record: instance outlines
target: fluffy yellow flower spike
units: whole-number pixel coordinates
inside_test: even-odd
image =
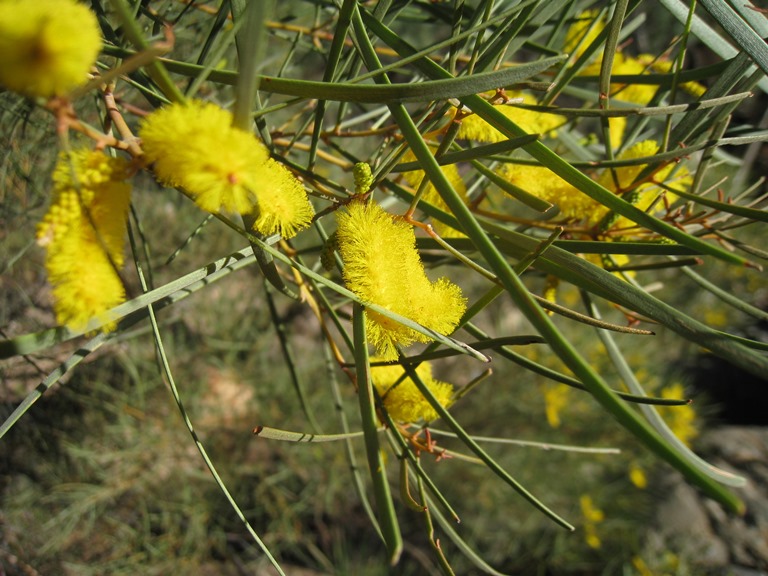
[[[0,84],[14,91],[33,97],[47,97],[63,95],[86,81],[89,70],[100,52],[102,41],[99,26],[95,15],[85,6],[73,0],[0,0]]]
[[[155,111],[143,121],[140,132],[144,152],[148,161],[154,163],[154,172],[163,184],[184,188],[201,209],[214,213],[223,211],[255,215],[254,229],[265,235],[278,233],[286,237],[292,237],[311,222],[313,210],[301,183],[282,165],[270,158],[266,147],[252,134],[232,126],[232,114],[213,104],[196,100],[183,104],[173,104]]]
[[[373,384],[382,400],[383,406],[394,421],[411,423],[422,420],[428,422],[438,418],[438,414],[421,393],[411,378],[407,377],[404,368],[398,364],[387,366],[375,366],[371,368],[371,375]],[[449,407],[453,402],[453,385],[433,379],[431,363],[423,362],[416,368],[416,372],[419,377],[443,407]],[[381,359],[372,357],[373,362]]]
[[[554,135],[558,127],[565,123],[565,117],[553,114],[547,114],[519,108],[509,105],[499,105],[495,108],[514,122],[529,134]],[[477,115],[473,114],[462,119],[457,138],[492,143],[507,140],[507,136],[503,134]],[[526,93],[509,91],[506,95],[512,98],[522,98],[524,104],[537,104],[536,98]]]
[[[130,174],[128,161],[110,157],[100,152],[84,149],[60,156],[53,175],[54,189],[52,206],[37,228],[38,243],[47,248],[46,267],[53,288],[54,304],[57,321],[74,329],[82,329],[91,318],[102,316],[107,310],[125,301],[125,292],[117,271],[122,267],[127,215],[130,202],[130,185],[125,181]],[[105,330],[113,329],[115,325],[106,325]]]
[[[570,219],[580,220],[589,219],[599,204],[566,182],[546,167],[507,163],[500,173],[508,180],[528,192],[558,206],[563,217]]]
[[[339,251],[345,264],[344,277],[347,286],[365,302],[376,304],[440,333],[447,334],[453,332],[467,305],[459,287],[444,278],[432,283],[427,277],[415,245],[415,237],[412,227],[405,222],[387,213],[379,205],[356,202],[349,205],[348,210],[337,214],[338,225],[337,232]],[[406,346],[418,341],[425,342],[430,339],[416,331],[370,310],[366,313],[366,325],[369,340],[383,358],[389,360],[397,358],[396,344]]]

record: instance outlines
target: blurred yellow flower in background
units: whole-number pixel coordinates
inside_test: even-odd
[[[563,116],[519,108],[511,104],[498,104],[495,108],[528,133],[554,136],[558,127],[564,124],[566,120]],[[460,126],[457,138],[492,143],[507,140],[507,136],[503,134],[480,117],[473,113],[460,119]],[[523,104],[537,104],[537,100],[531,95],[527,93],[514,91],[507,91],[507,97],[514,100],[521,99]]]
[[[605,517],[603,511],[596,507],[590,495],[582,495],[580,498],[580,506],[584,522],[583,526],[585,541],[590,548],[597,549],[601,547],[602,543],[597,533],[597,525],[604,521]]]
[[[572,54],[576,58],[580,57],[595,40],[606,25],[605,17],[600,17],[600,10],[592,9],[581,13],[567,31],[564,42],[564,50]],[[640,76],[654,72],[663,73],[671,73],[674,65],[671,61],[648,54],[633,56],[617,51],[614,55],[610,75]],[[658,89],[658,85],[638,83],[611,83],[609,96],[613,99],[645,107],[651,102]],[[623,142],[627,124],[627,117],[614,117],[609,119],[609,134],[611,148],[618,148]],[[592,61],[579,71],[580,75],[594,76],[600,74],[603,57],[602,49],[598,49],[595,53]],[[687,82],[679,85],[687,92],[695,97],[701,97],[707,89],[697,82]]]
[[[72,0],[0,0],[0,84],[12,90],[31,97],[61,96],[88,80],[88,73],[101,50],[102,37],[96,16],[84,5]]]
[[[690,404],[683,406],[657,406],[656,408],[671,430],[686,446],[690,446],[692,441],[698,434],[698,430],[696,412]],[[685,397],[685,391],[683,385],[679,383],[675,383],[662,388],[659,395],[663,398],[670,399],[677,399]]]

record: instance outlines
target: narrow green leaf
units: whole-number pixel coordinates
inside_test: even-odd
[[[569,530],[574,530],[573,526],[545,505],[519,483],[484,450],[475,441],[440,403],[431,391],[423,382],[412,365],[404,364],[404,368],[421,393],[439,415],[446,424],[469,449],[477,455],[488,467],[492,471],[536,508],[559,525]]]
[[[730,59],[736,57],[739,51],[735,48],[698,15],[694,15],[691,24],[691,29],[694,35],[716,54],[725,59]],[[690,11],[690,4],[689,0],[660,0],[660,2],[681,24],[685,25]],[[768,92],[768,79],[764,79],[759,82],[759,85],[764,92]]]
[[[325,434],[304,433],[288,431],[260,425],[254,428],[253,434],[261,438],[282,441],[301,443],[320,443],[359,438],[364,436],[364,431],[335,434]]]
[[[619,423],[630,431],[651,450],[674,466],[709,495],[735,511],[743,509],[740,501],[709,478],[705,477],[620,400],[586,361],[563,336],[544,311],[534,300],[518,276],[514,272],[442,172],[406,110],[398,105],[390,105],[390,110],[404,137],[442,198],[453,213],[464,231],[489,264],[524,315],[547,340],[552,349],[581,381],[595,398]],[[637,221],[641,220],[632,211],[642,213],[644,222],[639,222],[686,244],[740,263],[744,261],[655,219],[615,196],[569,165],[541,143],[535,142],[524,147],[529,153],[572,184],[583,190],[589,189],[594,199]],[[473,111],[511,137],[525,135],[523,131],[484,100],[477,96],[463,99]],[[398,50],[413,51],[382,25],[368,17],[366,23],[389,45]],[[361,50],[369,68],[375,68],[377,61],[375,53],[363,46]],[[444,76],[449,74],[432,61],[423,60],[430,74]]]
[[[768,47],[765,40],[758,35],[741,17],[732,7],[722,0],[698,0],[701,4],[727,33],[734,42],[745,52],[750,55],[754,62],[762,69],[764,73],[768,75]]]
[[[5,420],[0,427],[0,438],[2,438],[32,406],[41,396],[63,377],[70,372],[91,354],[100,348],[109,338],[108,334],[100,333],[85,344],[79,347],[65,362],[55,369],[33,390],[24,399]]]
[[[768,222],[768,211],[741,206],[727,202],[722,202],[714,200],[698,195],[675,189],[674,194],[678,195],[685,199],[690,200],[702,205],[727,213],[738,215],[753,221]]]
[[[556,56],[508,68],[445,80],[435,80],[416,83],[393,84],[388,86],[334,82],[325,82],[282,78],[264,75],[260,76],[259,89],[268,92],[290,96],[297,96],[312,99],[346,102],[373,103],[406,102],[426,102],[451,98],[492,90],[496,88],[510,86],[528,79],[562,61],[564,57]],[[191,76],[196,76],[205,70],[203,66],[162,58],[156,60],[170,71]],[[233,85],[237,83],[238,74],[234,71],[212,70],[209,76],[210,81]],[[111,48],[106,51],[114,55],[132,55],[131,51]]]
[[[655,408],[649,405],[640,405],[640,409],[654,428],[671,444],[677,449],[681,456],[691,463],[693,470],[697,471],[705,477],[730,486],[740,487],[746,485],[746,479],[711,465],[700,458],[687,446],[679,439],[659,415]],[[644,394],[644,390],[637,380],[611,335],[605,331],[597,329],[597,333],[614,365],[617,369],[622,379],[630,390],[637,394]],[[717,500],[724,501],[732,501],[732,507],[738,510],[743,509],[744,505],[736,496],[721,488],[722,495]],[[585,300],[585,304],[592,314],[599,318],[599,313],[589,298],[582,292]],[[711,489],[718,489],[717,484],[713,484]]]
[[[378,438],[378,426],[369,366],[365,322],[365,313],[361,304],[355,304],[353,311],[353,335],[355,347],[356,372],[359,404],[369,468],[378,510],[379,523],[389,555],[390,565],[397,564],[402,551],[402,539],[386,472],[385,464]]]

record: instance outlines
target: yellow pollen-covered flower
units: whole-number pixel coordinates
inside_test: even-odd
[[[565,181],[546,167],[530,165],[507,163],[501,171],[501,175],[520,188],[540,198],[558,206],[561,215],[567,219],[580,220],[592,218],[596,211],[602,211],[603,215],[607,210],[594,200]]]
[[[586,48],[593,42],[606,25],[605,17],[598,20],[599,11],[594,9],[583,12],[567,31],[563,49],[577,57],[581,56]],[[643,75],[652,72],[669,73],[672,69],[672,62],[646,54],[641,54],[635,57],[618,51],[614,56],[611,75]],[[628,83],[630,84],[612,83],[610,89],[610,98],[642,106],[649,105],[659,87],[652,84]],[[627,124],[627,117],[614,117],[609,119],[610,145],[616,149],[622,142]],[[592,76],[600,74],[603,52],[598,50],[593,61],[578,72],[582,75]],[[688,82],[680,85],[683,90],[696,97],[701,97],[706,90],[704,86],[696,82]]]
[[[46,267],[53,289],[54,305],[57,321],[74,329],[83,329],[91,318],[103,316],[106,311],[124,301],[126,295],[117,271],[122,267],[127,215],[130,202],[130,186],[126,181],[131,172],[128,161],[107,156],[101,152],[84,149],[67,154],[61,153],[53,177],[54,188],[52,205],[37,229],[38,243],[47,249]],[[115,326],[109,323],[103,329],[110,330]]]
[[[584,52],[595,40],[605,26],[605,18],[598,19],[601,10],[594,9],[590,9],[579,14],[574,22],[567,30],[564,42],[564,50],[575,58],[580,57]]]
[[[31,97],[47,97],[64,95],[77,86],[87,81],[89,71],[100,51],[102,42],[98,21],[93,13],[85,6],[73,0],[0,0],[0,84],[12,90]]]
[[[371,376],[373,384],[382,400],[384,408],[394,421],[411,423],[422,420],[428,422],[438,418],[438,413],[421,393],[411,378],[407,376],[404,368],[399,365],[387,365],[371,367]],[[423,362],[416,368],[416,374],[432,393],[443,407],[449,407],[453,402],[454,387],[450,384],[433,379],[431,363]],[[380,358],[371,358],[373,363]]]
[[[255,215],[254,229],[265,235],[279,233],[288,238],[309,225],[314,212],[301,183],[283,166],[270,157],[267,149],[253,134],[232,126],[232,114],[213,104],[197,101],[182,104],[173,104],[162,108],[149,115],[142,124],[140,134],[146,159],[153,164],[155,173],[162,184],[183,188],[201,209],[214,213],[223,211]]]
[[[539,112],[516,107],[512,104],[499,104],[495,108],[529,134],[539,134],[551,136],[556,135],[556,129],[565,123],[566,119],[559,115]],[[480,117],[474,114],[461,118],[461,122],[457,138],[492,143],[507,140],[507,136],[503,134]],[[524,104],[537,104],[536,99],[528,93],[508,91],[506,95],[513,99],[522,98]]]
[[[412,228],[408,223],[389,214],[375,203],[354,202],[349,205],[347,211],[337,213],[337,235],[339,251],[344,262],[344,279],[346,284],[363,302],[376,304],[438,333],[447,334],[453,332],[467,305],[460,288],[444,277],[432,283],[427,276],[415,245],[415,236]],[[397,358],[396,344],[406,346],[416,342],[428,342],[428,337],[381,314],[369,310],[365,313],[368,338],[385,360]]]

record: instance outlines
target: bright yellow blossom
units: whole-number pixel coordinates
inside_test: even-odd
[[[406,222],[387,213],[375,203],[353,202],[345,212],[337,213],[338,226],[337,233],[339,251],[344,262],[344,278],[348,287],[366,303],[373,303],[414,321],[429,329],[445,334],[453,332],[466,306],[460,288],[444,277],[432,283],[427,276],[415,245],[414,229]],[[406,346],[418,341],[425,342],[430,338],[369,309],[366,314],[366,325],[369,340],[386,361],[397,357],[396,344]]]
[[[106,311],[124,301],[126,295],[117,271],[122,267],[127,215],[130,202],[130,186],[126,181],[129,175],[128,161],[107,156],[101,152],[84,149],[60,155],[53,177],[54,189],[52,206],[40,224],[37,233],[38,243],[47,249],[46,267],[53,289],[54,305],[57,321],[74,329],[82,329],[91,318],[103,316]],[[105,330],[113,329],[113,325],[106,325]]]
[[[604,514],[600,509],[596,507],[590,495],[582,495],[580,498],[580,505],[584,522],[583,526],[584,530],[585,541],[590,548],[597,549],[601,548],[601,541],[597,533],[597,525],[604,520]]]
[[[514,105],[499,104],[495,108],[511,120],[526,132],[530,134],[554,135],[558,127],[565,123],[565,118],[555,114],[549,114],[515,107]],[[462,118],[457,137],[461,139],[473,140],[481,142],[500,142],[508,139],[508,137],[489,124],[484,119],[474,114]],[[512,99],[522,98],[524,104],[537,104],[536,99],[528,93],[508,91],[507,96]]]
[[[607,208],[572,186],[545,167],[531,165],[507,163],[500,172],[507,180],[526,191],[558,206],[560,213],[565,219],[582,221],[593,226],[599,223],[609,212]],[[661,194],[665,194],[669,202],[673,202],[675,198],[674,193],[667,190],[685,190],[692,182],[692,177],[683,165],[672,175],[676,164],[668,164],[653,174],[649,180],[633,186],[634,180],[648,165],[642,164],[604,170],[596,179],[599,184],[620,195],[630,191],[637,193],[632,202],[641,210],[647,210],[656,202],[657,210],[662,208],[664,204],[658,201]],[[658,151],[658,144],[650,139],[637,143],[619,155],[617,160],[630,160],[638,158],[652,157]],[[612,225],[613,229],[627,230],[636,226],[633,222],[621,216]]]
[[[633,460],[630,464],[628,471],[629,478],[633,485],[640,489],[646,489],[648,482],[645,472],[637,460]]]
[[[685,445],[690,446],[691,441],[698,435],[698,428],[696,424],[696,414],[692,406],[687,405],[685,406],[658,406],[657,410],[664,419],[671,430]],[[663,388],[660,392],[660,397],[668,399],[676,399],[683,398],[685,394],[683,385],[679,383],[674,383]]]
[[[501,173],[506,179],[520,188],[540,198],[558,206],[560,213],[565,219],[574,220],[586,220],[590,218],[599,204],[588,196],[572,186],[546,167],[522,164],[506,163]]]
[[[154,165],[155,174],[164,185],[182,187],[203,210],[215,213],[224,211],[255,215],[254,229],[265,235],[277,233],[289,238],[310,224],[313,210],[302,185],[286,168],[271,158],[265,146],[251,133],[232,126],[232,114],[213,104],[196,100],[183,104],[173,104],[162,108],[149,115],[142,124],[140,134],[146,159]]]
[[[560,414],[561,410],[567,406],[569,402],[570,388],[556,384],[548,384],[544,386],[543,394],[545,405],[545,413],[548,424],[553,428],[558,428],[561,424]]]
[[[438,414],[421,393],[412,379],[406,376],[405,369],[400,365],[387,365],[383,366],[373,366],[370,371],[373,384],[382,400],[383,405],[393,420],[400,422],[416,422],[421,420],[428,422],[438,418]],[[423,362],[416,369],[417,375],[432,393],[443,407],[449,407],[453,401],[453,385],[433,379],[431,363]],[[373,362],[381,359],[371,358]]]
[[[102,41],[98,22],[94,14],[84,5],[72,0],[0,0],[0,85],[30,97],[47,97],[64,95],[77,86],[87,81],[90,68],[94,63],[101,49]]]
[[[638,60],[649,66],[654,72],[665,73],[672,73],[673,62],[665,59],[658,59],[646,54],[642,54],[638,56]],[[694,97],[699,98],[705,94],[707,87],[695,81],[691,81],[680,84],[680,87]]]
[[[575,59],[579,58],[585,51],[595,40],[605,26],[605,19],[601,18],[597,21],[600,11],[596,9],[591,9],[582,12],[567,30],[564,42],[564,50],[571,55]]]
[[[565,50],[579,57],[605,27],[606,23],[605,17],[598,20],[599,11],[594,9],[583,12],[567,31],[564,43]],[[641,54],[636,57],[617,52],[614,56],[611,75],[642,75],[651,72],[669,73],[672,69],[672,62],[646,54]],[[612,83],[610,89],[610,98],[642,106],[650,103],[659,88],[655,85],[634,83],[630,84]],[[622,143],[627,123],[627,117],[614,117],[609,119],[610,145],[615,149]],[[598,50],[593,61],[579,71],[581,75],[599,75],[602,63],[602,52]],[[680,85],[685,91],[696,97],[700,97],[707,89],[697,82],[688,82]]]

